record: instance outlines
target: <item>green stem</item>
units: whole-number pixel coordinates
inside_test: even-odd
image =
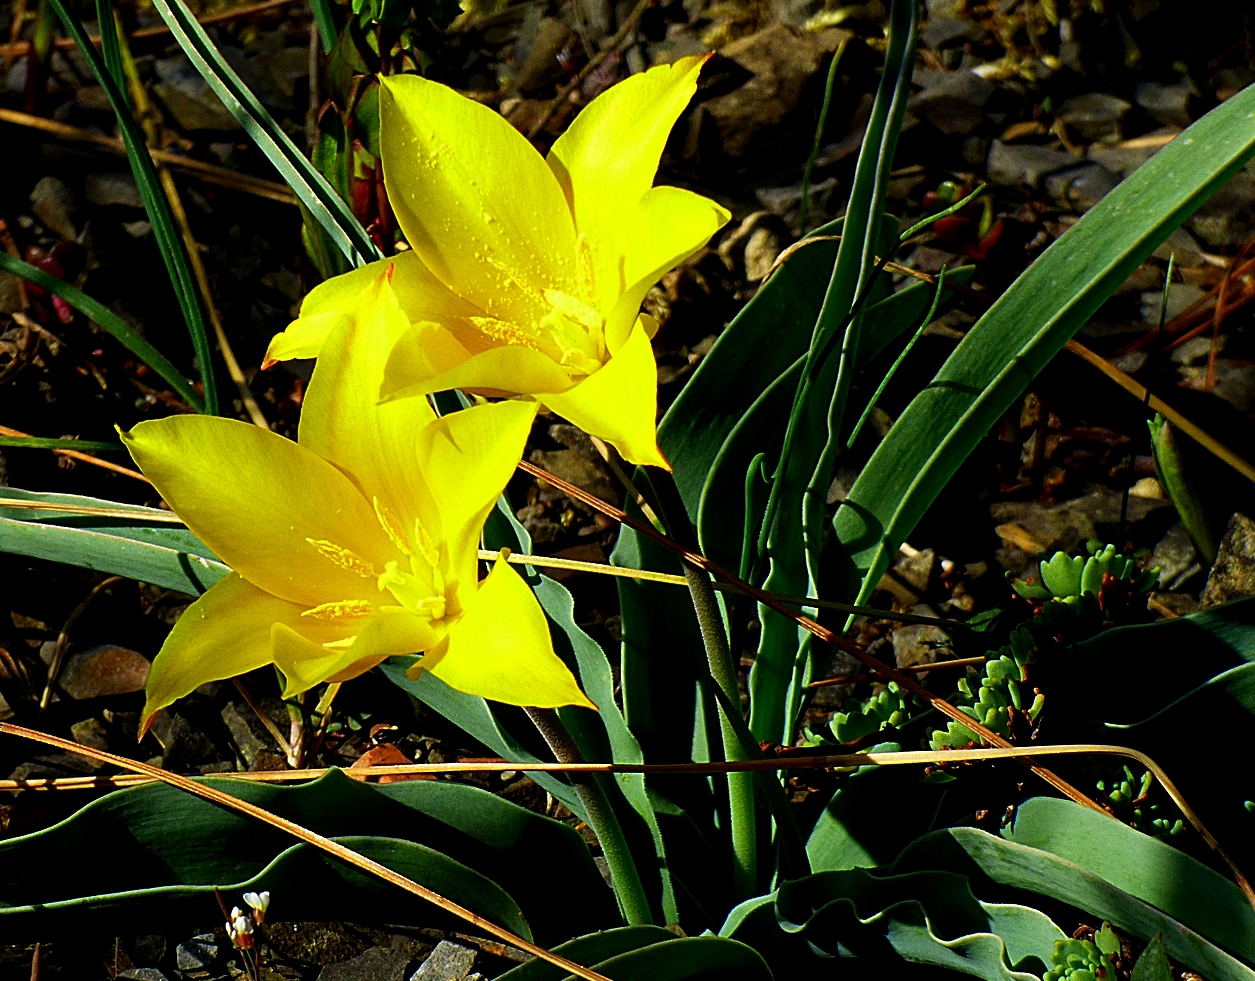
[[[571,779],[591,827],[597,837],[610,871],[612,886],[624,918],[629,925],[653,924],[654,920],[644,888],[627,844],[622,827],[598,775],[573,774]],[[558,761],[564,763],[586,762],[567,728],[554,710],[528,707],[526,711]]]
[[[817,158],[826,124],[838,67],[846,48],[847,41],[843,40],[831,60],[826,81],[825,92],[817,125],[812,149],[804,171],[800,207],[800,222],[801,234],[806,235],[809,213],[809,200],[813,169]]]
[[[721,705],[720,726],[725,761],[732,762],[750,759],[738,736],[732,712],[740,713],[740,691],[727,640],[721,611],[708,573],[684,561],[682,565],[702,637],[708,666]],[[747,772],[727,774],[733,859],[733,879],[734,897],[737,901],[755,895],[757,883],[757,823],[754,788],[755,775]],[[661,516],[672,537],[693,550],[697,548],[692,529],[671,472],[651,467],[647,471],[658,499]]]

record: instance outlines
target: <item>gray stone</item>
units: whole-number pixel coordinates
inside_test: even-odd
[[[1044,176],[1076,165],[1078,159],[1068,152],[1040,146],[1005,143],[995,139],[991,144],[986,166],[989,179],[993,183],[1006,186],[1026,185],[1034,189],[1039,188]]]
[[[166,975],[159,969],[152,967],[133,967],[117,974],[118,981],[168,981]]]
[[[899,624],[893,631],[892,641],[896,666],[904,668],[923,663],[935,663],[938,651],[952,646],[951,637],[945,630],[937,626],[922,624]],[[936,611],[926,604],[916,604],[911,607],[909,612],[925,616],[937,616]]]
[[[1113,95],[1101,92],[1093,92],[1080,95],[1064,101],[1058,107],[1057,116],[1071,130],[1086,140],[1113,143],[1121,140],[1121,123],[1124,116],[1132,107],[1130,103]]]
[[[1255,232],[1255,176],[1245,172],[1238,172],[1190,218],[1187,224],[1191,231],[1208,244],[1217,247],[1243,245]]]
[[[241,756],[247,766],[252,767],[259,753],[270,748],[269,744],[254,728],[252,724],[253,719],[247,717],[234,702],[226,704],[221,711],[221,716]],[[254,715],[250,711],[249,716]]]
[[[783,249],[789,244],[791,237],[788,232],[761,222],[749,235],[744,251],[744,258],[746,278],[748,282],[758,282],[766,278]]]
[[[409,981],[461,981],[469,975],[473,966],[476,954],[475,950],[446,941],[441,941],[419,968],[411,977]]]
[[[133,177],[130,173],[118,172],[105,172],[103,173],[89,173],[84,179],[84,196],[91,204],[102,207],[116,205],[137,208],[143,207],[143,202]]]
[[[208,86],[204,80],[183,54],[171,58],[155,59],[155,70],[159,81],[153,85],[153,91],[174,118],[178,127],[186,131],[209,130],[228,131],[240,128],[235,119]]]
[[[1174,254],[1176,266],[1186,268],[1197,268],[1206,264],[1202,256],[1202,250],[1194,236],[1183,227],[1177,227],[1153,253],[1153,257],[1166,261]],[[1175,283],[1173,289],[1177,288]]]
[[[1216,366],[1216,383],[1213,394],[1229,403],[1243,413],[1249,414],[1255,411],[1255,366],[1232,361],[1218,360]]]
[[[108,731],[101,720],[93,717],[71,724],[71,733],[75,742],[81,745],[108,752],[109,746]]]
[[[1134,97],[1137,104],[1158,121],[1166,125],[1185,127],[1191,124],[1190,100],[1198,95],[1197,89],[1189,79],[1183,76],[1176,82],[1168,84],[1150,81],[1139,82],[1135,87]]]
[[[404,981],[412,956],[410,950],[390,947],[373,947],[352,958],[323,967],[318,976],[318,981]]]
[[[909,555],[901,555],[892,566],[894,573],[920,594],[927,592],[932,580],[937,562],[936,555],[932,549],[924,549]]]
[[[1171,320],[1203,296],[1205,291],[1191,283],[1173,283],[1169,292],[1167,308],[1167,319]],[[1163,290],[1154,290],[1141,293],[1141,312],[1143,321],[1147,323],[1158,324],[1163,298]]]
[[[34,214],[44,226],[65,240],[73,240],[78,235],[72,220],[77,211],[77,200],[74,194],[65,184],[55,177],[48,176],[40,179],[29,196]]]
[[[1255,522],[1238,511],[1231,518],[1218,550],[1217,558],[1209,575],[1200,600],[1200,607],[1208,608],[1245,597],[1255,596]]]
[[[1177,127],[1164,127],[1142,137],[1116,144],[1094,143],[1089,147],[1087,154],[1090,160],[1101,164],[1114,173],[1122,177],[1127,176],[1147,161],[1168,142],[1164,137],[1172,138],[1180,132]]]
[[[922,90],[909,101],[909,112],[927,121],[946,134],[970,134],[986,120],[982,110],[995,90],[994,84],[969,69],[951,72],[917,69],[913,77],[914,82],[923,86]]]
[[[1197,552],[1183,524],[1177,521],[1156,545],[1153,552],[1151,565],[1160,569],[1159,589],[1170,591],[1180,589],[1189,580],[1202,571]]]
[[[936,50],[955,42],[965,40],[979,40],[984,32],[978,23],[968,20],[945,16],[930,16],[920,31],[920,39],[926,47]]]
[[[1053,174],[1046,178],[1045,188],[1047,192],[1059,205],[1082,213],[1090,209],[1116,186],[1118,179],[1101,165],[1094,163],[1089,163]]]
[[[760,188],[755,191],[755,196],[759,204],[773,215],[800,220],[800,205],[803,187],[799,183],[784,187]],[[811,185],[809,194],[808,225],[813,227],[817,221],[828,214],[831,200],[838,186],[837,177],[830,177],[825,180]]]
[[[176,947],[176,968],[180,971],[209,971],[218,956],[219,948],[213,933],[207,933],[196,936]]]
[[[151,965],[159,963],[164,959],[167,948],[167,941],[164,936],[157,934],[137,936],[132,947],[132,959],[138,963]]]
[[[1207,360],[1210,354],[1213,339],[1205,335],[1190,339],[1172,350],[1170,356],[1173,362],[1183,365],[1188,365]],[[1217,350],[1223,350],[1227,339],[1226,335],[1221,335],[1216,338]]]

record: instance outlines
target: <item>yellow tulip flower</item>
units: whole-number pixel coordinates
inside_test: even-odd
[[[480,582],[477,553],[483,523],[517,464],[535,414],[536,404],[514,401],[480,405],[438,418],[424,398],[378,403],[385,356],[409,327],[386,273],[359,297],[359,313],[340,322],[326,340],[304,401],[297,442],[235,420],[195,414],[143,422],[122,437],[133,458],[178,516],[234,571],[198,599],[180,618],[154,662],[147,688],[146,724],[155,712],[208,681],[229,678],[273,662],[284,673],[286,698],[325,681],[347,681],[394,655],[426,652],[413,671],[426,670],[457,690],[515,704],[535,706],[592,705],[553,649],[545,617],[529,587],[502,558]]]
[[[582,428],[614,445],[629,462],[668,466],[656,444],[656,366],[649,340],[658,325],[639,311],[645,294],[662,275],[702,247],[731,216],[715,202],[683,189],[652,184],[668,133],[692,97],[704,57],[694,56],[631,77],[603,93],[582,111],[545,159],[497,113],[434,82],[409,74],[381,78],[381,149],[388,197],[411,249],[396,258],[395,290],[413,325],[390,354],[381,394],[388,399],[458,388],[484,394],[528,395]],[[374,263],[318,286],[303,302],[300,318],[271,342],[266,362],[317,355],[331,328],[351,313],[361,291],[377,276],[381,263]]]

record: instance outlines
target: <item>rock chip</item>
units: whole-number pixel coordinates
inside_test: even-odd
[[[920,664],[936,662],[939,649],[950,647],[952,643],[950,635],[942,627],[926,624],[907,624],[898,624],[893,631],[892,640],[895,662],[898,668],[905,668]],[[937,616],[936,611],[926,604],[914,604],[908,612],[924,616]]]
[[[390,947],[373,947],[347,960],[325,966],[318,974],[318,981],[405,981],[406,973],[413,956],[410,950]]]
[[[536,449],[529,455],[529,461],[571,484],[606,501],[617,502],[619,498],[618,486],[601,462],[591,460],[577,450],[571,449],[548,451]]]
[[[1041,146],[1005,143],[995,139],[991,144],[986,164],[989,180],[994,183],[1005,186],[1025,185],[1034,189],[1039,188],[1043,179],[1048,175],[1076,165],[1077,159],[1069,152]]]
[[[137,652],[114,645],[102,645],[72,655],[65,660],[59,679],[59,687],[71,699],[80,700],[120,695],[144,690],[151,666],[149,661]]]
[[[441,941],[414,974],[410,977],[409,981],[463,981],[471,972],[476,954],[475,950],[446,941]]]
[[[77,211],[77,200],[73,192],[61,181],[55,177],[47,176],[40,179],[32,191],[29,198],[35,215],[45,227],[65,240],[75,240],[77,233],[72,219]]]
[[[1087,155],[1090,160],[1101,164],[1114,173],[1122,177],[1127,176],[1147,161],[1178,133],[1179,129],[1175,127],[1165,127],[1141,137],[1115,144],[1095,142],[1088,148]]]
[[[229,131],[241,128],[238,123],[209,87],[184,54],[169,58],[155,60],[155,70],[159,81],[153,85],[153,91],[173,117],[179,129],[186,131],[206,130]]]
[[[1188,220],[1187,225],[1191,231],[1208,244],[1217,247],[1242,245],[1255,233],[1255,176],[1240,170]]]
[[[753,34],[736,40],[722,48],[720,53],[754,75],[736,90],[705,102],[704,109],[717,124],[725,154],[736,159],[751,151],[760,152],[773,140],[780,125],[796,108],[808,81],[820,68],[828,54],[836,50],[842,40],[850,38],[851,33],[838,28],[800,35],[784,25],[777,23]]]
[[[1060,206],[1082,213],[1090,209],[1116,186],[1118,179],[1104,167],[1094,162],[1048,175],[1045,182],[1045,190]]]
[[[84,197],[92,204],[103,207],[115,205],[136,208],[143,208],[143,202],[138,188],[131,173],[116,172],[89,173],[84,179]]]
[[[1090,92],[1068,99],[1059,105],[1056,116],[1070,129],[1086,140],[1107,143],[1118,143],[1121,138],[1121,120],[1133,106],[1123,99],[1103,92]]]
[[[209,971],[218,956],[219,948],[213,933],[199,934],[176,947],[176,967],[180,972],[193,971]]]
[[[168,981],[166,975],[159,969],[152,967],[133,967],[118,973],[117,978],[121,981]]]
[[[1209,608],[1241,598],[1255,596],[1255,521],[1237,511],[1231,518],[1218,550],[1217,558],[1209,575],[1200,600],[1201,608]]]
[[[1134,94],[1135,101],[1150,115],[1158,121],[1166,125],[1185,127],[1192,122],[1190,107],[1191,99],[1198,96],[1198,91],[1191,81],[1183,76],[1176,82],[1168,84],[1150,81],[1139,82],[1135,87]]]
[[[1158,588],[1167,591],[1176,591],[1202,571],[1197,552],[1183,524],[1177,521],[1156,545],[1153,552],[1151,566],[1160,568]]]
[[[952,72],[916,69],[912,80],[924,88],[909,101],[909,111],[918,117],[927,121],[946,134],[970,134],[985,121],[983,108],[995,91],[993,83],[969,70],[961,70]]]

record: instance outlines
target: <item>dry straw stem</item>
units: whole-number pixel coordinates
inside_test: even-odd
[[[150,147],[148,151],[154,161],[207,182],[294,206],[298,200],[286,185],[256,177],[179,154]],[[91,144],[120,156],[125,156],[126,150],[121,139],[22,112],[0,108],[0,121],[42,131],[66,140]]]
[[[365,781],[379,778],[420,777],[492,772],[540,772],[566,774],[656,774],[696,776],[762,770],[850,769],[870,765],[939,765],[1051,756],[1115,756],[1134,760],[1152,773],[1189,823],[1225,863],[1248,900],[1255,908],[1255,892],[1160,765],[1147,755],[1133,748],[1101,744],[1067,744],[1046,746],[828,755],[796,753],[774,758],[732,762],[652,764],[514,762],[502,760],[428,764],[385,765],[341,770],[349,778]],[[137,772],[130,775],[0,780],[0,790],[69,790],[135,786],[159,780],[181,786],[177,781],[191,782],[195,793],[208,789],[183,777],[5,723],[0,723],[0,731],[20,735],[125,766]],[[322,768],[296,770],[231,773],[231,779],[268,783],[283,783],[316,779],[331,771]],[[244,803],[228,797],[231,807]]]
[[[86,453],[74,450],[58,449],[51,451],[58,455],[100,467],[104,469],[148,483],[148,479],[141,473]],[[22,438],[33,438],[30,434],[8,427],[0,426],[0,435]],[[3,502],[5,506],[12,506],[19,507],[38,504],[43,502]]]
[[[1255,480],[1255,467],[1228,448],[1177,411],[1152,394],[1148,395],[1146,387],[1096,353],[1071,339],[1067,344],[1067,349],[1095,367],[1135,397],[1145,402],[1150,408],[1159,413],[1173,425],[1202,445],[1214,455],[1232,467],[1249,480]]]
[[[288,833],[304,842],[429,902],[509,944],[527,952],[587,981],[610,981],[602,975],[534,944],[449,900],[420,884],[330,839],[317,834],[295,823],[210,786],[154,767],[10,723],[0,723],[0,733],[13,735],[118,766],[163,782],[189,793],[257,819]]]
[[[204,26],[238,19],[282,8],[302,1],[300,0],[268,0],[258,4],[200,18],[198,22]],[[132,41],[163,36],[169,33],[169,28],[163,24],[138,29],[127,36]],[[31,42],[18,40],[5,44],[0,44],[0,57],[9,57],[27,54],[31,47]],[[56,50],[72,50],[77,46],[72,38],[58,38],[55,43]],[[88,39],[97,47],[101,42],[99,36],[92,36]]]
[[[927,690],[908,674],[890,666],[871,655],[864,649],[810,618],[795,611],[772,595],[736,577],[702,555],[685,548],[653,528],[583,490],[528,462],[520,461],[520,469],[551,484],[573,498],[650,538],[672,551],[688,563],[724,581],[764,605],[789,618],[818,639],[852,655],[874,671],[887,677],[946,716],[958,722],[988,744],[1004,748],[1012,745],[944,699]],[[1034,763],[1025,755],[1020,758],[1031,771],[1067,797],[1101,813],[1108,813],[1089,797],[1051,771]]]

